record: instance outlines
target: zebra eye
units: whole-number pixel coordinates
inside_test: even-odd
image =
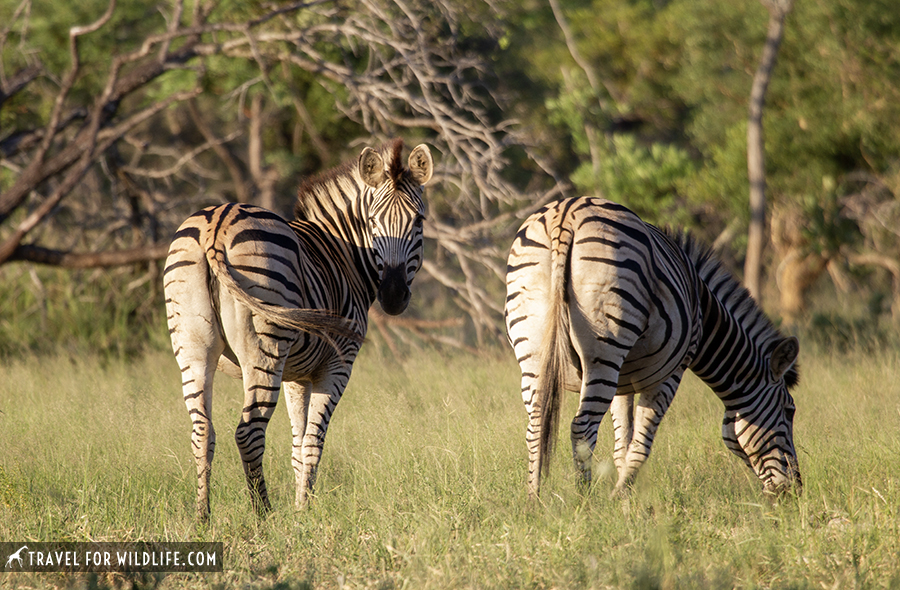
[[[794,417],[795,413],[795,407],[793,406],[787,406],[785,409],[785,413],[786,417],[789,422],[793,422]]]

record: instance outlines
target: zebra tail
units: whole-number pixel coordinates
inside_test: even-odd
[[[569,336],[569,325],[570,319],[566,302],[567,280],[571,242],[566,241],[563,237],[566,233],[571,238],[572,232],[562,226],[561,219],[555,239],[551,237],[551,283],[549,293],[550,298],[544,335],[541,351],[541,368],[537,383],[537,401],[541,409],[539,451],[541,470],[546,474],[549,469],[550,458],[558,432],[560,408],[565,390],[565,374],[570,347]]]
[[[257,314],[278,325],[318,336],[339,351],[334,338],[343,337],[361,344],[364,338],[355,327],[356,323],[331,311],[305,308],[286,308],[270,304],[255,297],[246,292],[232,275],[224,253],[214,248],[207,248],[207,260],[215,277],[229,292],[232,296]]]

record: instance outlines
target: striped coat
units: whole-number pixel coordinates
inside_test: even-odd
[[[537,496],[558,420],[561,395],[564,389],[580,391],[579,405],[570,430],[575,466],[589,482],[599,421],[611,408],[616,439],[614,457],[619,475],[615,490],[625,493],[650,452],[655,433],[676,392],[684,371],[690,367],[724,402],[723,438],[727,446],[753,469],[768,492],[779,492],[801,483],[793,441],[794,402],[787,389],[798,381],[794,365],[799,349],[797,340],[780,335],[741,285],[709,253],[687,236],[672,236],[644,222],[624,206],[597,198],[565,199],[541,209],[524,222],[513,243],[508,261],[506,315],[507,331],[522,372],[522,394],[529,417],[526,438],[529,454],[529,494]],[[633,402],[636,393],[640,394],[636,409]]]
[[[350,377],[352,366],[367,328],[368,309],[377,298],[386,313],[401,314],[410,300],[410,285],[422,263],[424,206],[422,188],[432,176],[433,165],[429,149],[422,144],[411,151],[406,167],[401,159],[402,144],[399,140],[375,150],[365,147],[358,160],[309,181],[300,190],[292,222],[262,208],[232,203],[205,209],[188,218],[175,234],[166,263],[164,282],[169,329],[175,355],[183,376],[183,396],[193,424],[191,438],[198,474],[197,510],[201,518],[208,519],[210,471],[216,439],[211,418],[213,376],[216,369],[244,381],[244,405],[235,434],[254,508],[261,513],[270,508],[262,467],[266,427],[274,410],[283,383],[293,438],[292,463],[296,477],[296,504],[305,505],[312,490],[329,422]]]

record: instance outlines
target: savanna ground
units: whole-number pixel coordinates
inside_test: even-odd
[[[519,395],[519,370],[509,351],[496,350],[479,357],[430,351],[397,362],[372,345],[365,347],[329,431],[314,504],[304,512],[294,512],[287,412],[279,408],[269,429],[265,466],[274,512],[261,521],[252,514],[232,433],[242,404],[239,383],[219,374],[213,412],[219,440],[213,471],[211,523],[203,527],[194,522],[195,473],[189,443],[190,423],[181,399],[178,370],[169,352],[151,352],[129,361],[66,353],[4,361],[0,374],[0,541],[210,540],[225,543],[226,571],[212,574],[156,574],[128,579],[120,575],[0,574],[2,587],[316,588],[900,588],[900,352],[892,348],[874,353],[802,352],[795,431],[804,482],[803,495],[772,506],[747,468],[724,448],[719,437],[722,404],[692,375],[685,379],[630,500],[612,499],[611,421],[604,422],[598,448],[595,484],[587,492],[576,486],[564,431],[540,505],[529,505],[525,496],[525,415]]]

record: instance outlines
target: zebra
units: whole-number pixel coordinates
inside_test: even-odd
[[[209,207],[190,216],[175,233],[165,264],[164,289],[169,330],[174,353],[183,377],[183,397],[192,422],[191,442],[197,469],[197,513],[202,521],[210,519],[209,484],[216,439],[211,417],[214,372],[218,371],[243,380],[244,404],[235,433],[254,510],[261,515],[271,510],[262,467],[266,427],[274,411],[283,383],[292,432],[292,466],[295,473],[295,506],[303,508],[311,497],[329,422],[342,395],[367,328],[367,312],[377,298],[384,312],[395,315],[404,311],[410,300],[410,286],[423,261],[424,185],[433,177],[433,159],[425,143],[411,149],[406,168],[401,159],[403,144],[399,138],[376,149],[365,147],[357,159],[307,181],[299,190],[292,222],[256,206],[233,203]]]
[[[582,482],[589,483],[598,427],[607,410],[611,410],[616,441],[613,456],[618,476],[613,493],[627,495],[642,464],[646,461],[657,429],[674,396],[686,368],[690,368],[721,398],[725,409],[721,432],[725,445],[756,473],[766,493],[777,494],[802,488],[793,435],[794,400],[788,391],[798,382],[798,339],[781,335],[746,290],[712,254],[686,233],[665,232],[644,221],[624,206],[601,198],[582,197],[561,200],[537,211],[522,224],[510,249],[507,271],[506,328],[521,371],[522,396],[529,417],[526,432],[529,498],[538,498],[542,471],[546,472],[558,422],[563,389],[580,391],[579,405],[571,426],[572,457]],[[640,394],[635,410],[633,396]]]

